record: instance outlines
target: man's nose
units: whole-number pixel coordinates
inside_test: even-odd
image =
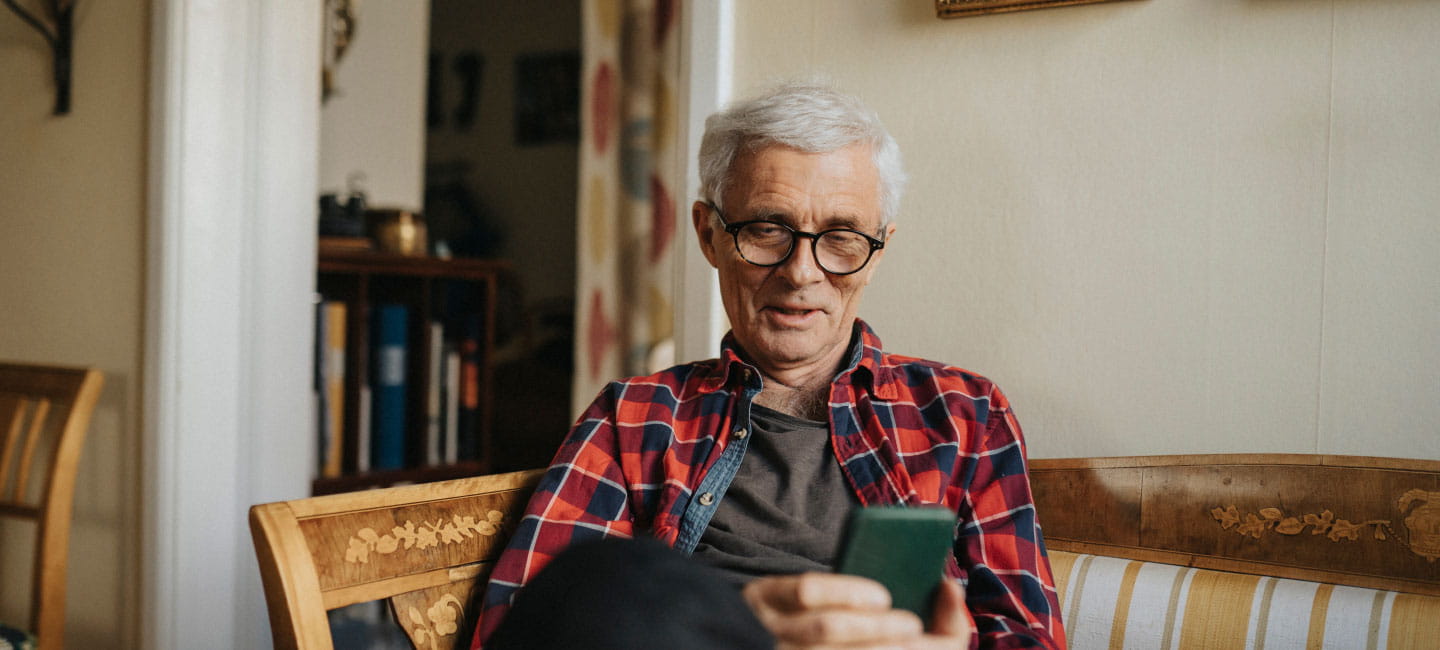
[[[825,273],[818,263],[815,253],[814,240],[802,237],[797,237],[791,255],[778,268],[778,273],[794,286],[801,286],[823,280]]]

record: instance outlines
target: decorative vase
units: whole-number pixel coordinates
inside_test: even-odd
[[[366,213],[371,236],[381,251],[407,256],[425,256],[427,252],[427,238],[425,221],[420,214],[404,210],[392,209],[376,209]]]

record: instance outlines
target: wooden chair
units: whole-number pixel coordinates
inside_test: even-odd
[[[103,382],[103,374],[98,370],[0,362],[0,517],[33,521],[36,525],[30,615],[27,632],[35,638],[40,649],[63,648],[68,543],[78,459]]]
[[[351,604],[387,599],[396,618],[416,648],[454,648],[468,645],[477,609],[476,605],[492,565],[515,526],[544,469],[510,473],[256,505],[250,509],[250,523],[266,597],[275,648],[329,649],[333,647],[327,612]]]

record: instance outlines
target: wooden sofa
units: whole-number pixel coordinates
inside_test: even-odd
[[[1301,455],[1224,455],[1032,460],[1031,479],[1060,594],[1071,648],[1440,648],[1440,462]],[[276,648],[332,648],[325,611],[357,602],[386,598],[416,648],[465,647],[476,610],[475,596],[542,471],[536,470],[260,505],[251,509],[251,522]]]
[[[1440,648],[1440,462],[1377,458],[1274,454],[1055,459],[1031,460],[1031,482],[1062,600],[1062,612],[1072,648]]]

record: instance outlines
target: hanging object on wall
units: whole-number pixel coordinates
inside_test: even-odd
[[[578,142],[580,127],[580,55],[578,51],[517,55],[514,65],[515,91],[514,97],[515,143],[520,146]]]
[[[328,100],[336,91],[335,70],[340,60],[344,56],[355,36],[356,22],[354,0],[326,0],[323,37],[324,41],[322,68],[322,102]],[[3,0],[9,2],[13,0]]]
[[[51,48],[52,56],[52,74],[55,85],[55,101],[53,115],[67,115],[70,111],[73,23],[76,0],[49,0],[43,4],[52,24],[48,24],[43,20],[23,7],[15,0],[3,0],[4,4],[21,19],[41,34]]]
[[[935,0],[937,16],[941,18],[953,18],[986,14],[1019,11],[1052,7],[1109,2],[1115,0]]]
[[[427,70],[427,88],[426,113],[427,129],[438,129],[451,125],[458,131],[468,131],[476,122],[479,109],[485,63],[484,56],[474,49],[467,49],[452,55],[433,49],[429,55]],[[450,91],[446,80],[458,80],[459,90]]]

